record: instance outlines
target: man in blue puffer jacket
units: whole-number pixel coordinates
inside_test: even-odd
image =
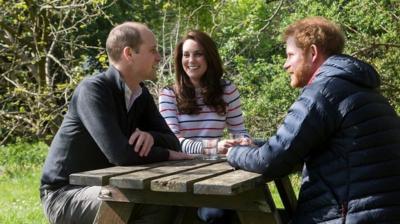
[[[344,47],[344,35],[338,26],[322,17],[310,17],[298,21],[288,27],[284,34],[287,57],[284,67],[291,76],[291,87],[304,87],[299,97],[291,107],[284,121],[275,134],[261,148],[238,146],[231,148],[228,153],[228,161],[232,166],[263,174],[271,179],[288,175],[298,164],[303,164],[303,174],[297,210],[292,223],[400,223],[400,119],[388,102],[379,92],[380,79],[373,66],[341,53]]]

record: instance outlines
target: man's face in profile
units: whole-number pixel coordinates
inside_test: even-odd
[[[139,52],[134,53],[134,62],[135,76],[139,77],[140,80],[154,80],[156,77],[158,66],[161,59],[160,55],[157,49],[157,43],[154,35],[151,31],[147,29],[143,29],[141,32],[141,37],[142,35],[143,42],[140,46]]]
[[[308,53],[303,50],[296,45],[294,37],[289,37],[286,42],[286,53],[287,57],[286,61],[284,65],[284,69],[289,73],[291,80],[290,85],[294,88],[299,88],[303,87],[307,84],[310,79],[312,75],[311,67],[312,63],[311,58]]]

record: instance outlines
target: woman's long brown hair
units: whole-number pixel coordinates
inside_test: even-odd
[[[182,114],[199,114],[201,109],[196,103],[195,88],[183,68],[182,59],[183,54],[182,49],[183,44],[186,40],[191,39],[195,41],[202,46],[204,50],[204,54],[207,64],[207,69],[204,75],[201,77],[200,84],[202,91],[203,100],[206,105],[216,110],[218,114],[222,115],[226,113],[226,104],[223,98],[224,90],[224,86],[221,82],[221,79],[224,72],[221,59],[217,49],[216,45],[209,35],[201,31],[195,30],[189,32],[178,44],[175,49],[174,59],[175,63],[175,71],[176,77],[175,79],[174,90],[176,97],[178,110]]]

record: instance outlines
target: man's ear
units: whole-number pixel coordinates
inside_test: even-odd
[[[132,61],[129,59],[132,59],[133,53],[131,48],[129,47],[124,47],[122,53],[121,58],[122,56],[125,60]]]
[[[312,44],[310,47],[310,51],[312,59],[312,62],[316,62],[319,55],[319,53],[318,49],[316,45]]]

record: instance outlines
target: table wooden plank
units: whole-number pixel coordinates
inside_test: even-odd
[[[171,175],[157,179],[151,181],[151,190],[155,191],[172,192],[193,192],[193,182],[204,180],[204,179],[225,173],[230,172],[234,170],[227,162],[219,163],[204,167],[188,171],[173,175]]]
[[[180,162],[172,164],[168,164],[167,166],[159,166],[155,168],[144,170],[138,172],[130,173],[110,178],[109,183],[110,185],[115,186],[120,188],[135,189],[150,189],[150,181],[154,179],[169,175],[187,171],[188,170],[195,169],[199,167],[207,166],[216,163],[223,162],[224,160],[207,161],[205,160],[185,160]]]
[[[132,172],[139,171],[164,165],[176,163],[178,161],[165,161],[167,162],[153,163],[134,166],[118,166],[101,169],[94,170],[77,173],[71,174],[69,177],[69,183],[75,185],[99,186],[103,186],[108,184],[109,179],[114,176],[128,173]]]
[[[265,184],[265,178],[260,174],[250,172],[242,170],[236,170],[236,171],[228,173],[211,178],[198,182],[194,183],[193,190],[194,194],[201,194],[224,195],[233,195],[242,192],[246,191],[255,187],[255,186]]]
[[[101,200],[119,202],[124,203],[129,202],[147,204],[168,205],[172,206],[195,207],[210,207],[230,209],[244,211],[248,211],[271,212],[271,208],[265,199],[265,194],[271,194],[268,190],[260,186],[244,192],[233,195],[204,195],[187,193],[165,192],[161,192],[146,190],[141,190],[123,189],[112,186],[103,186],[101,192],[108,192],[104,196],[100,193],[99,197]]]
[[[187,207],[210,207],[232,209],[237,211],[241,221],[248,224],[275,220],[277,224],[282,223],[279,214],[275,208],[270,192],[266,185],[266,180],[262,175],[241,170],[233,170],[224,158],[217,161],[203,160],[199,159],[182,161],[169,161],[138,166],[120,167],[115,167],[72,174],[70,180],[72,184],[103,185],[110,184],[102,187],[99,197],[104,202],[96,220],[109,220],[102,223],[120,222],[125,223],[134,204],[152,204]],[[282,184],[287,188],[287,183]]]

